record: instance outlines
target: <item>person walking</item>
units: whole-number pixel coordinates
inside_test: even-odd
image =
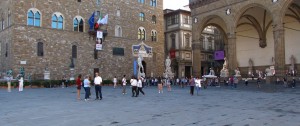
[[[248,78],[246,78],[245,81],[245,86],[248,86]]]
[[[117,80],[116,75],[113,79],[114,87],[115,89],[117,86]]]
[[[197,96],[198,96],[200,91],[201,85],[201,80],[198,76],[195,80],[195,83],[197,92]]]
[[[190,93],[193,97],[194,93],[195,79],[194,80],[193,76],[192,75],[189,81],[190,89]]]
[[[261,87],[260,84],[261,80],[260,82],[260,77],[258,77],[257,80],[257,87],[260,88]]]
[[[126,75],[124,75],[122,79],[122,90],[123,88],[122,93],[123,95],[126,94]]]
[[[137,97],[137,81],[135,77],[133,75],[130,81],[132,88],[132,97]]]
[[[158,84],[158,91],[159,93],[163,93],[163,89],[162,78],[160,76],[157,81],[158,82],[157,86]]]
[[[239,81],[237,77],[235,75],[234,80],[234,88],[237,88],[238,81]]]
[[[84,80],[84,84],[85,94],[85,101],[89,100],[90,92],[90,85],[91,87],[90,83],[91,83],[89,79],[89,76],[86,76]]]
[[[166,81],[167,89],[170,93],[171,89],[171,82],[170,78],[167,78]]]
[[[22,76],[19,80],[19,90],[20,92],[23,91],[23,88],[24,84],[23,86],[24,81]]]
[[[137,82],[137,90],[138,88],[137,92],[137,96],[136,94],[137,98],[139,96],[139,92],[141,92],[144,96],[145,94],[142,89],[143,88],[142,84],[143,80],[142,77],[139,77],[138,81]]]
[[[82,82],[81,79],[82,76],[83,75],[79,74],[76,80],[77,92],[77,100],[80,100],[80,94]]]
[[[295,77],[293,77],[292,82],[292,88],[295,88],[296,84],[296,80]]]
[[[96,95],[96,99],[95,100],[102,100],[102,88],[101,90],[102,86],[101,88],[102,80],[102,79],[99,74],[100,73],[95,73],[96,77],[94,79],[95,89]],[[100,96],[100,99],[99,98]]]

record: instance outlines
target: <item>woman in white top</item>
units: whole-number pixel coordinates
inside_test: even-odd
[[[143,81],[142,77],[139,77],[137,84],[137,89],[138,87],[136,98],[139,94],[140,91],[144,96],[145,94],[142,89],[142,81]]]
[[[126,94],[126,77],[125,79],[126,75],[124,75],[122,81],[123,89],[122,93],[124,94],[122,95]]]
[[[117,80],[116,76],[113,78],[114,88],[116,88],[117,84]]]
[[[137,81],[135,77],[133,75],[132,78],[130,81],[132,88],[132,97],[137,97]]]
[[[89,100],[90,92],[90,83],[91,83],[88,76],[86,76],[84,80],[84,84],[85,94],[85,101]]]
[[[198,76],[195,80],[196,90],[197,90],[197,95],[200,95],[198,93],[199,93],[201,86],[201,80]]]
[[[24,81],[22,76],[19,81],[19,91],[23,91],[23,83]]]

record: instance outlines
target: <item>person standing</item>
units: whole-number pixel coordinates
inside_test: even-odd
[[[23,91],[23,88],[24,84],[23,86],[24,81],[22,76],[19,80],[19,90],[20,92]]]
[[[82,85],[81,76],[83,75],[79,74],[76,80],[77,90],[77,99],[80,100],[80,96],[81,86]]]
[[[85,94],[85,101],[89,100],[90,92],[90,83],[91,83],[88,76],[86,76],[84,80],[84,84]]]
[[[198,96],[200,91],[201,85],[201,80],[198,76],[195,80],[196,90],[197,90],[197,94]]]
[[[96,99],[94,100],[103,100],[102,99],[102,88],[101,90],[102,86],[101,88],[102,80],[102,79],[99,75],[99,73],[95,73],[96,78],[95,76],[94,80],[95,88],[96,95]],[[100,99],[99,99],[99,95],[100,95]]]
[[[117,80],[116,75],[113,79],[114,87],[115,89],[117,86]]]
[[[166,79],[167,90],[170,92],[171,90],[171,83],[169,78]]]
[[[62,88],[64,88],[66,82],[66,78],[67,77],[63,76],[62,81]]]
[[[258,77],[257,80],[257,87],[260,88],[261,87],[260,84],[260,77]]]
[[[193,76],[192,75],[189,81],[190,89],[190,93],[193,97],[194,93],[195,79],[194,80]]]
[[[293,77],[292,82],[292,88],[295,88],[296,84],[296,80],[295,77]]]
[[[157,86],[158,84],[158,91],[159,93],[163,93],[163,89],[162,78],[160,76],[157,81],[158,82]]]
[[[246,78],[245,81],[245,86],[249,85],[248,84],[248,78]]]
[[[237,88],[238,80],[238,79],[235,75],[234,80],[234,88]]]
[[[135,77],[133,75],[130,81],[132,88],[132,97],[137,97],[137,81]]]
[[[122,87],[123,85],[122,89],[123,87],[122,93],[123,95],[126,94],[126,75],[124,75],[122,79]]]
[[[141,92],[144,96],[145,94],[142,89],[143,87],[143,83],[142,85],[143,80],[142,77],[139,77],[138,81],[137,82],[137,86],[138,90],[137,91],[137,96],[136,94],[137,98],[139,96],[139,92]]]

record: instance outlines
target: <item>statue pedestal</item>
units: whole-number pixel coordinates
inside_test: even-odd
[[[229,72],[225,70],[221,70],[220,77],[225,77],[223,78],[229,77]]]
[[[44,80],[50,80],[50,71],[45,71],[44,74]]]
[[[139,78],[140,77],[145,77],[145,73],[141,73],[139,72],[137,77]]]
[[[266,78],[266,84],[271,84],[271,78],[272,77],[268,76]]]

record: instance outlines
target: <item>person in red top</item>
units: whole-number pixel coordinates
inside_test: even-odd
[[[80,100],[80,92],[82,83],[81,78],[81,76],[83,75],[79,74],[76,80],[77,90],[77,99]]]

